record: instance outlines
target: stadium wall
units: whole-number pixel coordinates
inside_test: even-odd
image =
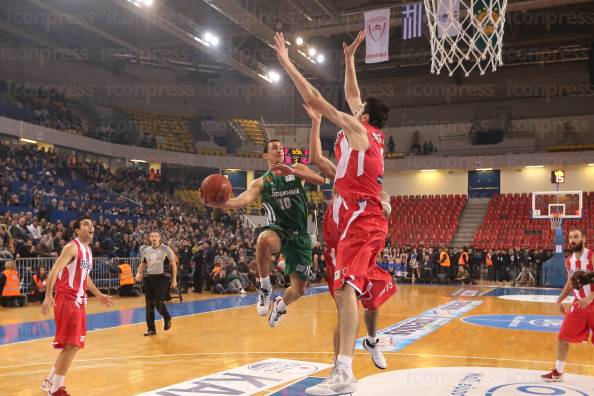
[[[551,171],[555,169],[562,169],[566,171],[566,183],[560,185],[560,190],[574,190],[587,191],[594,190],[594,166],[583,165],[575,166],[566,166],[535,168],[501,168],[501,193],[529,193],[535,191],[546,191],[555,190],[556,186],[551,183]],[[386,172],[384,179],[384,187],[390,195],[431,195],[454,194],[468,194],[468,170],[438,170],[434,172],[411,171],[391,172]]]

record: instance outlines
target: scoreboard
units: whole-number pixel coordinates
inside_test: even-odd
[[[566,175],[564,170],[553,170],[551,173],[551,183],[554,184],[560,184],[565,183],[565,177]]]
[[[284,164],[291,165],[299,163],[306,165],[310,164],[309,163],[309,149],[294,148],[286,147],[284,149]]]

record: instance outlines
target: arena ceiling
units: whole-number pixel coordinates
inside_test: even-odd
[[[64,49],[86,48],[87,60],[117,73],[132,64],[168,69],[185,79],[206,79],[234,77],[259,81],[277,66],[270,44],[274,30],[283,30],[290,41],[300,36],[326,56],[325,63],[314,64],[298,54],[296,45],[291,46],[291,55],[308,78],[328,82],[341,81],[340,42],[350,40],[363,23],[363,11],[385,7],[393,7],[390,37],[390,62],[373,65],[358,64],[366,78],[378,78],[386,75],[428,73],[429,47],[426,30],[424,38],[403,41],[401,37],[400,4],[411,2],[394,2],[347,0],[154,0],[152,6],[141,5],[152,0],[3,0],[0,23],[1,38],[4,46]],[[506,64],[530,64],[548,62],[585,62],[594,36],[594,0],[509,0],[504,47],[507,55]],[[219,46],[205,45],[201,41],[208,30],[219,37]],[[519,50],[525,55],[509,57]]]

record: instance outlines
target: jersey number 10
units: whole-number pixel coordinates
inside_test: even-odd
[[[291,200],[289,197],[285,197],[283,198],[277,199],[277,201],[279,205],[283,210],[287,210],[291,208],[292,206]]]

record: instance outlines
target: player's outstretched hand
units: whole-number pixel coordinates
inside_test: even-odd
[[[561,313],[564,315],[566,314],[566,310],[564,305],[562,304],[564,303],[558,303],[558,307]]]
[[[286,176],[288,175],[293,174],[293,169],[290,167],[286,165],[282,164],[273,164],[271,168],[273,174],[277,176]]]
[[[342,44],[345,57],[353,57],[361,43],[364,41],[365,37],[365,31],[363,30],[358,33],[358,34],[354,41],[349,45],[347,45],[345,41]]]
[[[274,37],[274,46],[277,56],[279,63],[283,66],[291,62],[290,61],[288,53],[288,50],[286,46],[284,37],[283,33],[277,32]]]
[[[52,307],[54,306],[54,298],[50,296],[45,298],[43,303],[41,307],[41,311],[43,315],[47,315]]]
[[[312,121],[313,122],[315,122],[320,123],[322,118],[322,114],[316,111],[306,104],[303,104],[303,106],[308,115]]]
[[[114,304],[111,296],[106,295],[102,293],[103,294],[100,294],[96,297],[99,299],[100,303],[107,307],[111,307]]]

